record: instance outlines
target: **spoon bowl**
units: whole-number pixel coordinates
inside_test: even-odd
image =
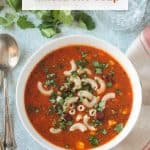
[[[0,34],[0,69],[10,69],[14,68],[17,64],[18,63],[20,54],[18,46],[16,40],[11,36],[7,34]]]

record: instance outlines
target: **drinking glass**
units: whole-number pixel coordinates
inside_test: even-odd
[[[129,6],[128,10],[122,10],[104,11],[95,11],[95,15],[98,23],[102,23],[102,22],[107,25],[111,27],[113,27],[114,30],[130,30],[137,29],[142,25],[145,12],[148,0],[129,0]]]

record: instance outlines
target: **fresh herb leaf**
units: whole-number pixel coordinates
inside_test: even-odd
[[[32,22],[28,20],[27,16],[20,16],[18,20],[17,19],[17,24],[21,29],[34,28],[35,26]]]
[[[101,112],[104,110],[106,103],[105,101],[100,101],[98,105],[97,110]]]
[[[56,74],[54,73],[49,73],[49,75],[48,73],[46,77],[49,78],[55,78],[56,76]]]
[[[123,124],[121,122],[119,125],[118,123],[114,129],[114,131],[118,132],[117,133],[121,132],[123,128]]]
[[[54,79],[48,79],[45,81],[45,85],[48,86],[52,86],[56,85],[56,83]]]
[[[101,65],[98,61],[94,61],[93,64],[93,66],[97,68],[101,67]]]
[[[102,74],[102,69],[100,68],[96,68],[95,71],[96,74]]]
[[[4,27],[11,27],[14,23],[14,18],[15,16],[13,14],[7,13],[6,12],[5,17],[0,17],[0,25],[2,25]]]
[[[103,63],[96,61],[95,62],[94,60],[93,65],[95,68],[99,68],[104,69],[108,67],[108,64],[107,63]]]
[[[88,55],[87,52],[83,52],[82,50],[81,54],[82,58],[84,58]]]
[[[57,32],[52,28],[41,28],[40,30],[43,36],[47,37],[48,38],[49,38],[57,34]]]
[[[69,126],[73,125],[73,121],[67,121],[67,125]]]
[[[50,115],[55,113],[56,111],[55,107],[51,106],[48,108],[47,116],[48,115]]]
[[[113,77],[115,74],[115,72],[111,70],[110,72],[109,70],[108,76]]]
[[[96,74],[101,74],[105,68],[106,69],[108,66],[108,64],[106,63],[102,63],[98,61],[94,61],[93,64],[93,66],[95,69]]]
[[[6,0],[7,4],[11,7],[15,9],[16,11],[21,10],[22,4],[22,0]]]
[[[105,135],[107,134],[107,130],[106,129],[102,129],[101,132],[104,136]]]
[[[55,19],[59,20],[59,22],[66,24],[71,24],[73,20],[73,16],[71,15],[71,11],[65,10],[58,10],[56,11],[52,11],[52,14]]]
[[[52,104],[56,103],[57,95],[54,91],[49,98],[49,100]]]
[[[90,84],[86,83],[82,83],[82,90],[88,90],[86,91],[92,92],[93,90]]]
[[[79,76],[82,78],[87,78],[89,76],[85,73],[84,73]]]
[[[81,59],[81,60],[76,61],[77,66],[79,66],[81,68],[85,68],[87,66],[89,62],[85,59]]]
[[[121,94],[121,90],[120,89],[116,89],[115,92],[118,96],[119,95]]]
[[[72,14],[74,18],[74,20],[81,24],[81,20],[83,25],[83,22],[85,24],[87,29],[90,30],[94,29],[95,28],[95,24],[93,20],[90,15],[87,14],[83,11],[72,11]]]
[[[65,130],[67,126],[66,122],[67,124],[66,120],[62,119],[60,119],[59,124],[61,129],[64,130]]]
[[[90,138],[88,139],[91,145],[93,146],[97,146],[99,144],[99,140],[96,136],[92,135],[88,137]]]
[[[77,77],[78,74],[77,71],[72,71],[71,74],[73,77]]]
[[[92,125],[95,127],[102,125],[102,121],[94,119],[92,121]]]
[[[57,104],[55,108],[57,113],[60,115],[64,114],[63,113],[63,110],[62,105],[58,104]]]
[[[106,83],[106,86],[109,87],[109,88],[113,86],[113,85],[111,81],[110,81]]]

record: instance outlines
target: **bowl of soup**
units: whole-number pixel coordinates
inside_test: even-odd
[[[18,80],[16,96],[17,100],[16,102],[18,113],[22,123],[31,136],[40,144],[47,149],[52,150],[68,149],[79,150],[85,150],[89,149],[100,150],[108,150],[120,143],[130,132],[135,124],[139,114],[141,106],[142,96],[140,81],[138,77],[137,73],[132,64],[124,54],[117,48],[102,40],[87,36],[75,35],[53,40],[47,43],[36,52],[28,61],[24,67]]]

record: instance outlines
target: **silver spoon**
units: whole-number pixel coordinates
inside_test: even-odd
[[[18,62],[20,54],[19,49],[17,43],[13,37],[7,34],[0,34],[0,70],[3,80],[3,91],[5,103],[4,112],[4,125],[5,129],[4,136],[4,146],[5,150],[14,150],[16,146],[15,141],[13,130],[11,117],[9,109],[9,100],[7,86],[7,76],[8,72],[16,66]]]

